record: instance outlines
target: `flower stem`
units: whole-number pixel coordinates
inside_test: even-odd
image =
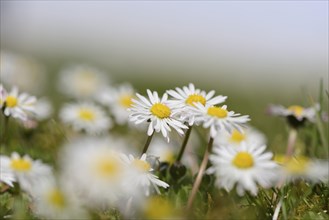
[[[297,138],[297,130],[295,129],[291,129],[289,133],[287,148],[286,153],[286,159],[288,159],[292,156],[294,152],[294,148]]]
[[[150,136],[149,135],[145,144],[141,155],[144,155],[142,154],[146,153],[147,150],[149,146],[153,136],[155,132],[153,130],[153,132]]]
[[[177,158],[176,157],[176,162],[180,162],[181,159],[185,150],[188,140],[192,130],[192,126],[188,126],[188,130],[186,132],[184,140],[181,146],[180,151]]]
[[[209,140],[207,149],[206,150],[201,164],[200,167],[197,177],[193,185],[193,187],[190,195],[188,201],[187,206],[187,210],[190,210],[192,206],[197,192],[200,186],[202,180],[203,174],[207,166],[208,161],[209,159],[209,155],[212,149],[212,147],[214,139],[211,137]]]

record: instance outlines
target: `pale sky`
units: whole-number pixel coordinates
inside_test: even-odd
[[[112,75],[124,78],[146,78],[151,81],[182,82],[197,82],[213,84],[227,83],[244,87],[284,88],[305,85],[316,87],[321,77],[328,83],[328,1],[190,1],[162,1],[158,2],[144,1],[34,1],[1,1],[1,48],[30,54],[50,60],[71,57],[75,60],[98,64],[112,71]]]

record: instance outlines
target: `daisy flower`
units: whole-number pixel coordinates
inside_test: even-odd
[[[177,152],[177,147],[176,147],[178,143],[173,143],[172,141],[169,143],[168,143],[162,138],[155,137],[152,142],[151,145],[151,146],[148,152],[149,155],[153,155],[158,156],[160,161],[163,162],[173,163],[175,159],[175,156]]]
[[[132,107],[128,110],[132,112],[129,116],[131,121],[139,124],[145,122],[149,122],[148,130],[147,132],[148,136],[152,135],[154,131],[159,132],[161,131],[162,134],[167,140],[169,143],[169,138],[168,134],[171,130],[170,126],[175,129],[182,136],[184,133],[183,129],[188,129],[181,121],[176,118],[176,114],[181,110],[172,105],[168,100],[168,95],[165,93],[161,99],[159,98],[158,93],[154,91],[153,93],[148,89],[147,92],[149,99],[137,93],[138,100],[134,99],[132,100],[133,102]]]
[[[0,101],[2,106],[4,115],[7,116],[11,116],[15,118],[17,118],[21,120],[27,120],[28,114],[32,114],[33,116],[35,110],[36,98],[33,96],[28,95],[27,93],[21,93],[20,95],[17,87],[13,87],[11,91],[12,92],[7,93],[7,91],[1,86],[0,91],[1,89],[1,101]]]
[[[270,105],[269,109],[268,110],[271,115],[286,117],[289,123],[292,127],[297,127],[302,126],[305,122],[306,120],[311,122],[315,122],[316,118],[316,114],[320,109],[320,108],[319,104],[314,105],[314,106],[306,108],[303,107],[298,105],[294,105],[290,106],[287,108],[281,105]]]
[[[62,181],[59,183],[53,178],[46,178],[38,183],[38,187],[35,187],[31,194],[32,198],[33,206],[33,210],[34,214],[43,219],[89,219],[86,211],[82,207],[81,203],[77,197],[74,193],[73,188],[70,188],[66,182],[67,181]]]
[[[35,105],[35,115],[34,115],[37,120],[44,120],[50,117],[50,116],[53,112],[53,109],[51,104],[49,100],[45,98],[41,98],[40,100],[39,98]]]
[[[216,105],[224,102],[227,98],[227,96],[223,96],[219,95],[214,97],[215,91],[213,90],[207,93],[204,91],[199,89],[195,89],[195,88],[194,84],[190,83],[188,86],[184,86],[181,90],[181,88],[177,88],[174,90],[168,90],[167,93],[174,98],[170,100],[170,104],[171,103],[178,108],[179,108],[183,109],[180,114],[183,120],[188,121],[189,125],[193,125],[194,121],[194,119],[193,114],[190,114],[189,108],[185,108],[190,106],[194,107],[195,103],[199,103],[205,106],[208,105]]]
[[[302,156],[297,156],[288,158],[283,155],[275,155],[274,160],[280,165],[277,170],[278,174],[278,181],[284,180],[288,181],[293,181],[298,179],[302,179],[310,181],[314,183],[321,182],[327,182],[329,177],[329,162],[327,161],[316,159],[312,159]]]
[[[194,113],[196,123],[203,123],[204,128],[210,128],[210,137],[215,138],[219,131],[223,129],[230,133],[235,129],[242,132],[242,127],[246,122],[250,120],[248,115],[240,116],[240,114],[233,111],[228,111],[226,105],[221,107],[215,106],[205,106],[199,103],[195,103],[195,108],[192,109]]]
[[[150,164],[147,160],[147,155],[143,154],[140,159],[136,159],[130,154],[129,156],[123,155],[121,155],[122,160],[128,165],[132,168],[133,172],[132,171],[131,179],[128,184],[135,184],[137,188],[141,188],[144,192],[146,196],[150,196],[150,188],[151,188],[155,189],[158,194],[160,194],[158,187],[168,188],[169,186],[168,184],[163,181],[159,180],[159,179],[156,175],[152,174],[153,169]]]
[[[12,181],[17,181],[20,185],[23,190],[29,192],[35,187],[39,180],[40,180],[51,175],[51,168],[47,165],[43,164],[41,161],[37,160],[33,161],[28,155],[22,157],[17,153],[13,151],[11,157],[0,155],[1,173],[1,178],[3,182],[6,180],[2,179],[6,176],[7,181],[5,182]]]
[[[219,188],[223,188],[228,191],[229,191],[236,185],[237,192],[241,197],[245,191],[249,191],[251,194],[256,195],[258,191],[257,184],[263,187],[269,187],[273,185],[274,171],[276,167],[276,163],[270,159],[274,156],[269,152],[264,153],[266,146],[257,147],[243,143],[239,148],[234,148],[225,146],[215,147],[209,158],[213,166],[206,171],[209,173],[214,173],[216,177],[216,184]]]
[[[214,145],[220,145],[218,146],[227,145],[238,147],[243,142],[244,142],[248,145],[252,145],[259,146],[266,144],[266,139],[264,135],[265,134],[263,134],[257,130],[249,126],[246,127],[241,130],[243,131],[238,131],[237,129],[233,129],[231,133],[226,132],[222,132],[218,133],[214,139]]]
[[[84,65],[72,65],[62,71],[60,74],[58,87],[60,91],[69,96],[74,98],[83,99],[88,98],[95,97],[99,91],[107,86],[108,82],[108,78],[106,74],[92,67]]]
[[[104,111],[99,107],[91,103],[84,102],[82,103],[76,103],[66,104],[61,110],[59,115],[62,121],[67,124],[72,126],[75,131],[85,131],[89,134],[97,134],[102,133],[108,130],[112,126],[112,122],[109,117],[107,117]]]
[[[121,85],[116,88],[111,88],[109,87],[100,92],[98,100],[104,105],[109,107],[112,113],[117,124],[122,125],[128,122],[129,116],[129,112],[126,110],[131,107],[132,107],[133,102],[132,101],[133,98],[135,98],[135,92],[132,86],[131,85],[126,83]]]
[[[78,192],[85,205],[92,206],[116,205],[119,199],[123,197],[127,198],[130,192],[138,192],[129,181],[130,171],[122,160],[120,155],[125,147],[122,142],[119,142],[114,139],[105,139],[81,138],[73,141],[64,146],[63,150],[60,155],[61,161],[61,165],[66,181],[71,182]],[[126,187],[125,183],[130,187]]]

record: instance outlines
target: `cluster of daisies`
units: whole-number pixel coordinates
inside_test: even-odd
[[[102,211],[115,207],[125,218],[150,213],[151,201],[158,201],[154,195],[160,195],[170,187],[167,182],[158,178],[160,163],[166,163],[172,168],[176,166],[186,167],[194,174],[204,175],[196,151],[202,146],[209,155],[210,164],[205,172],[216,177],[215,185],[228,191],[235,189],[238,195],[243,196],[246,192],[256,196],[260,188],[279,187],[288,182],[302,179],[313,182],[324,182],[328,180],[328,161],[307,158],[294,152],[294,141],[297,129],[307,122],[315,122],[319,109],[318,105],[307,108],[293,106],[286,108],[282,106],[270,106],[270,113],[285,117],[293,130],[286,155],[274,155],[266,150],[266,138],[262,133],[249,125],[250,117],[231,111],[225,103],[227,96],[217,95],[214,90],[207,92],[197,88],[193,84],[168,90],[160,96],[156,91],[147,90],[145,95],[139,93],[128,83],[115,86],[104,72],[86,65],[72,65],[60,72],[58,89],[70,100],[59,109],[58,119],[72,131],[66,133],[68,141],[64,143],[59,152],[56,169],[27,155],[22,156],[14,151],[11,156],[1,155],[0,181],[10,187],[18,187],[28,195],[32,204],[31,209],[38,217],[49,219],[78,219],[89,218],[90,210]],[[39,99],[26,93],[20,93],[17,87],[2,79],[6,85],[12,86],[11,92],[0,84],[0,106],[4,119],[15,118],[27,128],[37,128],[38,121],[50,119],[53,112],[51,104],[45,98]],[[141,135],[145,135],[146,142],[143,149],[139,141],[121,136],[111,130],[122,126]],[[192,130],[206,130],[209,141],[207,149],[197,136]],[[5,78],[14,74],[16,70],[5,65]],[[2,56],[9,60],[13,63],[12,56]],[[192,190],[197,190],[197,183]],[[184,171],[179,178],[185,176]]]

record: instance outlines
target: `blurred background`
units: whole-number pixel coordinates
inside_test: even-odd
[[[324,87],[328,90],[328,1],[180,1],[5,1],[1,0],[1,51],[8,51],[33,57],[45,65],[45,73],[54,78],[62,67],[70,63],[86,63],[106,70],[116,82],[127,81],[143,92],[148,88],[160,91],[193,82],[197,87],[208,90],[215,89],[217,93],[229,96],[228,104],[238,111],[251,115],[256,124],[264,123],[264,118],[258,116],[263,114],[268,103],[309,105],[309,95],[318,98],[320,79],[324,81]]]

